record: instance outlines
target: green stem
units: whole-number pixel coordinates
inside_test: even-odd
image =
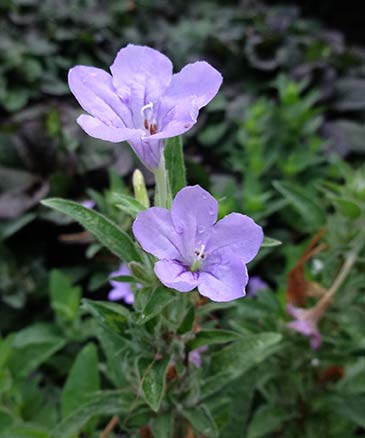
[[[171,207],[172,199],[167,169],[166,170],[164,154],[162,155],[159,167],[154,171],[154,173],[156,184],[155,202],[155,206],[161,207],[169,209]]]

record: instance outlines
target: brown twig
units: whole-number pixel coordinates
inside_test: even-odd
[[[119,417],[117,416],[113,416],[105,428],[100,437],[101,438],[108,438],[110,434],[118,423],[119,421]]]

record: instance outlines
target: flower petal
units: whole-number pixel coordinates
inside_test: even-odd
[[[81,128],[89,135],[95,138],[116,143],[132,139],[133,138],[139,138],[140,134],[139,130],[122,127],[123,128],[118,128],[111,126],[109,126],[101,121],[97,118],[84,114],[78,117],[77,121]]]
[[[238,255],[244,263],[248,263],[255,257],[259,250],[263,239],[263,233],[262,228],[253,221],[250,217],[237,213],[231,213],[218,222],[214,227],[207,245],[206,252],[213,252],[219,249],[228,248]]]
[[[159,166],[161,158],[163,147],[163,142],[160,140],[152,140],[150,136],[147,138],[139,138],[128,140],[129,143],[140,160],[151,170],[155,169]]]
[[[248,280],[247,268],[240,258],[229,252],[223,252],[210,255],[208,260],[199,276],[199,280],[198,289],[201,295],[205,296],[216,302],[225,302],[240,298],[245,296],[245,287]]]
[[[112,84],[112,78],[110,74],[101,69],[85,66],[77,66],[70,69],[68,76],[69,87],[83,109],[103,122],[114,127],[121,127],[132,126],[131,121],[131,115],[128,109],[119,98]]]
[[[208,104],[214,97],[217,93],[222,83],[222,75],[208,63],[203,61],[201,61],[186,65],[179,73],[173,75],[170,85],[164,94],[164,98],[177,102],[181,101],[194,96],[195,103],[199,109]]]
[[[216,200],[205,190],[198,185],[186,187],[179,191],[174,199],[171,210],[171,216],[177,233],[181,236],[183,248],[183,254],[185,257],[185,262],[190,265],[194,259],[194,250],[199,250],[201,246],[205,244],[209,234],[217,218],[218,204]]]
[[[151,102],[155,103],[168,86],[171,80],[173,67],[170,59],[158,51],[146,46],[140,46],[129,44],[119,51],[111,67],[110,67],[113,77],[113,82],[120,96],[126,96],[130,95],[130,91],[138,84],[144,89],[144,101],[141,106],[145,105]]]
[[[161,260],[155,264],[154,270],[157,276],[162,283],[167,287],[175,289],[181,292],[187,292],[193,290],[197,286],[198,282],[198,274],[188,271],[180,262],[173,260]]]
[[[182,134],[188,131],[196,123],[199,111],[199,110],[193,99],[186,99],[186,100],[171,108],[162,103],[160,107],[165,109],[158,111],[161,113],[158,121],[159,131],[148,138],[155,139],[162,139],[174,137]]]
[[[137,216],[133,224],[133,232],[136,238],[144,250],[161,259],[165,258],[170,259],[180,259],[181,255],[178,246],[179,237],[175,230],[172,222],[170,212],[166,209],[157,207],[153,207],[141,212]]]

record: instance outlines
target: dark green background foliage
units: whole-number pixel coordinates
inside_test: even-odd
[[[324,340],[320,350],[310,351],[307,339],[287,329],[286,297],[287,277],[317,230],[326,225],[325,249],[305,265],[305,278],[328,288],[363,229],[365,214],[365,122],[365,49],[349,45],[341,32],[329,30],[317,20],[302,17],[300,10],[292,6],[268,6],[256,1],[194,1],[0,0],[0,438],[49,438],[98,437],[114,414],[121,419],[111,436],[139,437],[148,432],[159,438],[199,436],[230,438],[286,437],[331,438],[365,437],[364,253],[360,256],[320,324]],[[257,295],[223,305],[215,303],[195,306],[182,295],[159,286],[152,273],[153,260],[140,253],[128,236],[132,220],[142,206],[131,197],[131,172],[139,165],[127,145],[116,145],[88,138],[75,123],[80,110],[67,85],[67,69],[79,63],[108,69],[117,51],[129,42],[153,46],[171,57],[177,71],[186,63],[204,58],[222,72],[224,81],[221,91],[200,117],[197,126],[183,139],[188,183],[198,183],[212,192],[220,202],[220,217],[232,211],[248,214],[264,227],[266,234],[283,242],[280,247],[264,247],[249,268],[250,274],[262,276],[269,287]],[[135,313],[122,305],[106,302],[109,275],[119,264],[118,257],[135,262],[129,279],[144,286],[136,293]],[[39,203],[43,198],[94,199],[98,209],[109,221],[74,204],[54,199],[47,202],[55,211]],[[201,345],[209,345],[199,369],[179,359]],[[170,166],[181,166],[181,159],[169,149],[166,157]],[[184,173],[180,171],[171,182],[175,192],[181,186]],[[146,180],[152,194],[152,176],[143,168]],[[201,332],[191,337],[194,322],[199,321]],[[76,221],[92,232],[86,234]],[[170,377],[173,360],[175,377]]]

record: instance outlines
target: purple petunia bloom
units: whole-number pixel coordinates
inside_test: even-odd
[[[93,209],[95,206],[96,205],[94,200],[93,200],[88,199],[83,201],[82,200],[81,205],[84,207],[89,209]]]
[[[257,276],[254,276],[249,279],[247,290],[248,288],[248,294],[251,298],[256,296],[258,292],[268,289],[268,284],[264,281],[263,281],[261,277]]]
[[[316,310],[316,306],[311,309],[305,309],[299,308],[291,304],[287,304],[287,312],[296,319],[288,324],[288,327],[293,330],[301,334],[310,338],[310,345],[313,350],[317,349],[321,346],[322,342],[322,337],[317,326],[320,316]]]
[[[207,345],[203,345],[203,346],[197,348],[189,352],[188,357],[189,362],[196,366],[198,368],[200,368],[202,364],[202,359],[201,354],[209,349]]]
[[[133,225],[133,233],[145,251],[151,253],[159,259],[154,268],[156,275],[164,285],[182,292],[188,292],[197,287],[200,293],[214,301],[223,302],[232,300],[245,296],[245,289],[248,279],[246,264],[256,256],[263,239],[263,230],[252,219],[244,215],[236,213],[231,213],[216,223],[218,208],[217,201],[206,191],[197,185],[185,187],[178,192],[173,202],[171,211],[163,208],[153,207],[139,213]]]
[[[187,131],[196,123],[199,110],[210,102],[218,91],[222,82],[222,75],[206,62],[196,62],[185,66],[179,73],[173,74],[173,67],[171,62],[165,55],[149,47],[130,45],[120,50],[110,68],[111,74],[101,69],[87,66],[76,66],[70,70],[68,78],[70,89],[84,110],[92,115],[81,115],[77,121],[84,131],[93,137],[112,142],[128,141],[142,162],[151,169],[157,168],[160,162],[164,139],[177,136]]]
[[[112,301],[116,301],[123,300],[126,304],[134,304],[134,293],[129,283],[110,280],[109,282],[112,288],[109,292],[108,296],[108,300]],[[130,271],[126,265],[122,263],[118,269],[118,270],[111,273],[111,277],[115,277],[125,275],[130,275]]]

